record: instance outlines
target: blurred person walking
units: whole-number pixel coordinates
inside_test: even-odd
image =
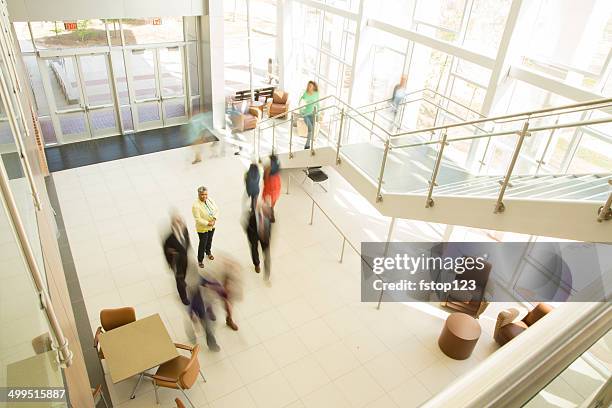
[[[202,281],[202,285],[210,290],[211,293],[219,297],[226,313],[226,325],[235,331],[239,330],[237,324],[234,322],[232,312],[232,303],[242,300],[242,282],[240,278],[240,267],[238,263],[227,256],[222,255],[217,257],[217,261],[214,266],[206,268]],[[217,320],[212,309],[208,309],[212,320]]]
[[[219,212],[218,207],[212,199],[208,197],[208,189],[202,186],[197,189],[198,194],[198,198],[194,203],[192,207],[192,213],[195,221],[196,229],[199,238],[198,253],[197,257],[199,265],[202,269],[204,266],[203,262],[205,254],[209,260],[214,260],[211,250],[213,237],[215,230],[216,222]]]
[[[407,92],[406,89],[407,79],[407,75],[402,75],[398,84],[394,86],[391,101],[391,106],[393,113],[393,121],[391,125],[391,131],[393,132],[401,128],[401,106]]]
[[[311,80],[307,84],[307,88],[299,100],[298,104],[303,101],[305,103],[300,112],[308,128],[307,138],[304,149],[310,149],[311,145],[313,142],[314,129],[316,120],[316,116],[319,109],[318,101],[319,97],[318,86],[316,82]]]
[[[163,244],[164,255],[169,266],[174,272],[176,282],[177,290],[183,304],[189,305],[190,301],[187,295],[185,279],[188,265],[188,251],[190,247],[190,241],[187,228],[181,216],[173,213],[171,221],[171,231],[165,240]]]
[[[264,279],[269,285],[271,264],[270,256],[271,228],[271,219],[270,221],[271,210],[270,205],[264,201],[260,199],[254,207],[252,206],[248,209],[245,218],[245,229],[250,246],[251,258],[257,274],[261,271],[260,265],[259,246],[261,246],[264,259]]]
[[[259,166],[255,163],[251,163],[245,175],[245,190],[247,195],[251,201],[250,205],[254,208],[260,193],[260,173]]]
[[[262,196],[264,201],[270,204],[270,222],[275,223],[275,218],[274,207],[280,195],[281,191],[280,162],[278,158],[275,154],[271,154],[269,162],[264,169],[263,188]]]

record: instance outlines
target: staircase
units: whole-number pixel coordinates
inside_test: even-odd
[[[612,98],[483,119],[473,110],[465,117],[457,117],[441,126],[431,126],[415,130],[389,129],[394,114],[386,101],[354,109],[332,95],[318,101],[322,121],[311,150],[303,150],[305,138],[297,136],[289,118],[300,113],[295,109],[284,118],[273,118],[262,121],[256,130],[247,136],[256,156],[263,157],[274,151],[280,157],[285,168],[301,168],[309,166],[332,166],[385,216],[585,241],[610,242],[612,237],[612,167],[599,174],[552,174],[544,164],[557,129],[582,129],[586,127],[612,123],[612,116],[578,122],[563,121],[565,116],[580,110],[609,111]],[[409,95],[397,115],[402,115],[416,104],[432,106],[449,112],[453,102],[444,97],[430,98],[426,89]],[[465,143],[480,140],[481,163],[490,162],[490,166],[477,169],[465,167]],[[535,138],[542,138],[544,148],[538,161],[529,156],[525,145]],[[512,142],[506,144],[507,154],[501,158],[490,147],[503,138]],[[425,122],[417,115],[415,123]]]

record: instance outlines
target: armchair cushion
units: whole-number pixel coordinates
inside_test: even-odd
[[[288,97],[288,93],[283,91],[277,90],[273,92],[273,104],[280,104],[284,105],[287,103]]]

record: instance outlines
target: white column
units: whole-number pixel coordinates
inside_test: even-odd
[[[201,43],[201,62],[202,66],[201,73],[204,86],[204,108],[212,110],[213,118],[213,127],[216,129],[225,129],[225,123],[224,60],[224,43],[223,39],[224,29],[223,2],[218,0],[204,0],[204,14],[201,20],[201,29],[200,33]]]
[[[292,44],[292,1],[288,0],[277,0],[276,38],[276,58],[278,62],[279,70],[279,88],[288,91],[288,85],[293,83],[294,75],[294,69],[291,68]]]

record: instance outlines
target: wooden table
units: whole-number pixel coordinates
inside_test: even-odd
[[[179,355],[173,342],[159,315],[155,314],[101,334],[99,341],[114,384],[134,376],[139,375],[148,370],[172,359]]]

